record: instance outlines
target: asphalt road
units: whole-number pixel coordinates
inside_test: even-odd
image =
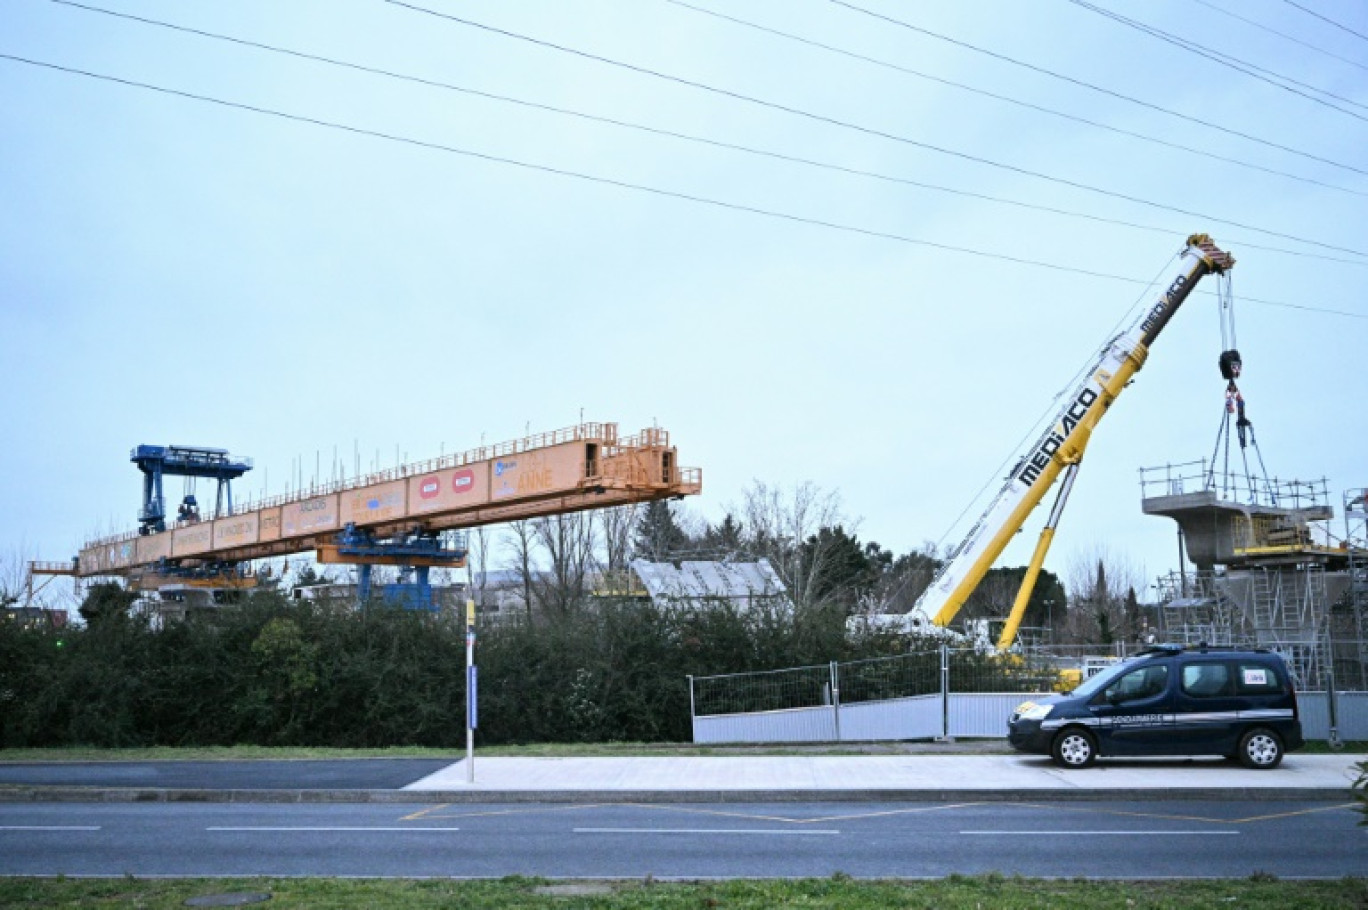
[[[0,784],[97,787],[230,790],[357,789],[398,789],[448,766],[460,756],[449,758],[407,758],[312,760],[80,762],[0,762]]]
[[[0,874],[91,876],[315,876],[494,877],[515,874],[578,878],[674,878],[828,876],[838,871],[858,877],[930,877],[991,872],[1049,877],[1150,878],[1173,877],[1245,877],[1259,871],[1287,878],[1368,875],[1368,831],[1348,805],[1314,801],[1148,801],[1096,803],[852,803],[609,805],[549,804],[378,805],[372,804],[0,803]]]

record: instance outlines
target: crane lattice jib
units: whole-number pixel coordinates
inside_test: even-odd
[[[1190,235],[1180,258],[1180,268],[1157,301],[1138,316],[1129,329],[1108,343],[1044,433],[1021,456],[1006,482],[913,608],[913,614],[945,627],[950,622],[1028,516],[1067,466],[1078,464],[1097,422],[1144,362],[1150,346],[1203,276],[1212,273],[1222,274],[1234,266],[1234,258],[1217,247],[1207,234]]]

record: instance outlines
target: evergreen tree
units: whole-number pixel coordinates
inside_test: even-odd
[[[633,555],[655,562],[671,561],[692,545],[689,537],[678,525],[674,512],[673,503],[668,500],[658,500],[649,503],[641,513],[633,540]]]
[[[725,516],[722,522],[715,526],[709,525],[705,532],[703,541],[704,547],[719,559],[732,560],[742,555],[746,549],[742,524],[729,512]]]
[[[126,590],[116,582],[106,582],[93,585],[88,589],[86,596],[77,610],[86,623],[93,626],[111,620],[125,618],[138,596],[138,592]]]

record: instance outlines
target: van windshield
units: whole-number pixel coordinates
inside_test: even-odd
[[[1130,658],[1111,665],[1088,679],[1075,688],[1071,694],[1074,696],[1089,697],[1106,686],[1125,671],[1131,668],[1134,662],[1134,658]]]

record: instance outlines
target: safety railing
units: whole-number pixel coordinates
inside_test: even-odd
[[[578,441],[597,442],[606,449],[632,450],[652,445],[668,445],[668,432],[658,428],[646,430],[636,436],[619,441],[617,423],[586,422],[581,424],[455,453],[335,480],[314,482],[282,494],[243,499],[234,504],[230,514],[239,514],[304,501],[318,497],[426,474],[445,469],[464,466],[492,459]],[[135,530],[92,540],[85,544],[86,548],[127,541],[141,535]]]

